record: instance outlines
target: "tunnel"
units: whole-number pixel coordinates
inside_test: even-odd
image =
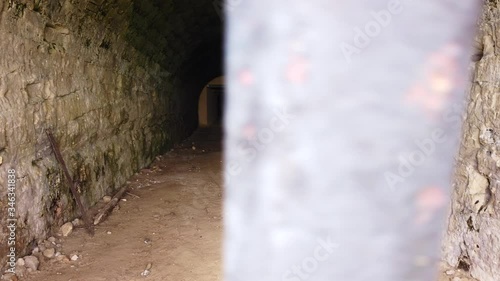
[[[46,131],[52,133],[80,194],[83,206],[94,206],[106,195],[114,195],[135,173],[148,166],[160,155],[173,149],[192,134],[199,126],[199,101],[202,92],[212,80],[222,75],[223,33],[222,5],[216,1],[131,1],[127,0],[65,1],[14,0],[0,2],[2,50],[0,88],[0,168],[16,169],[18,195],[16,199],[16,256],[21,257],[31,253],[43,240],[59,230],[60,226],[81,216],[62,167],[55,158]],[[3,227],[0,233],[0,248],[2,268],[9,258],[8,230]],[[1,212],[2,226],[7,226],[6,190],[2,184]]]
[[[286,28],[286,13],[262,23],[269,10],[281,10],[277,0],[261,7],[263,16],[237,18],[250,26],[240,38],[251,38],[236,47],[248,51],[241,60],[227,55],[227,19],[225,14],[251,7],[241,1],[201,0],[0,0],[0,280],[222,280],[224,172],[231,173],[234,167],[224,163],[224,124],[241,121],[246,113],[250,120],[233,137],[233,146],[249,135],[268,132],[279,141],[287,140],[273,125],[279,118],[264,111],[245,91],[256,79],[245,66],[228,76],[223,58],[239,63],[248,57],[264,55],[244,44],[252,40],[266,42],[272,37],[264,25],[278,24],[276,29],[290,35],[301,28]],[[498,197],[500,133],[498,93],[499,33],[500,6],[498,1],[484,1],[475,39],[473,57],[468,59],[468,82],[453,81],[467,89],[462,111],[451,111],[448,125],[454,129],[461,128],[460,143],[455,159],[451,193],[438,268],[440,281],[500,281],[500,233]],[[284,76],[269,75],[273,69],[264,64],[260,83],[253,88],[253,93],[265,93],[264,84],[273,79],[288,79],[298,84],[279,92],[289,94],[285,99],[269,95],[268,105],[302,99],[305,104],[311,100],[302,84],[309,67],[302,56],[297,56]],[[288,177],[285,183],[300,182],[301,175],[291,161],[294,152],[285,144],[278,149],[287,156],[277,160],[290,171],[274,172],[266,161],[251,164],[263,169],[269,178]],[[277,156],[265,149],[268,142],[257,138],[238,148],[252,156]],[[257,237],[241,231],[249,239],[235,239],[242,247],[231,250],[246,258],[243,248],[250,246],[249,254],[268,251],[266,244],[255,248],[247,242]],[[228,109],[228,85],[245,85],[232,94],[243,101],[238,113]],[[299,33],[295,41],[283,47],[289,52],[306,48],[297,42],[314,38],[314,32]],[[332,74],[327,71],[312,79],[344,77],[344,71]],[[284,188],[269,196],[269,207],[283,208],[275,199]],[[254,224],[253,213],[235,212],[231,218],[239,216]],[[304,127],[310,128],[331,122],[333,118],[323,118]],[[287,221],[273,213],[265,213],[262,220]],[[269,122],[257,132],[251,122]],[[281,280],[314,280],[312,275]],[[320,146],[306,149],[326,149],[337,144],[325,143]],[[424,265],[429,261],[420,257],[410,262]],[[243,200],[255,200],[259,194],[255,191]],[[329,205],[342,205],[344,200],[335,198]],[[230,280],[243,280],[251,275],[242,274]],[[295,217],[307,219],[308,209]],[[251,209],[250,201],[236,206]],[[266,58],[270,61],[282,54],[273,53]],[[286,231],[271,239],[289,237]],[[298,10],[297,18],[310,10]],[[290,129],[288,136],[301,133]],[[302,196],[298,202],[307,202],[308,197]],[[300,103],[294,110],[305,110]],[[357,88],[354,81],[348,88]],[[255,179],[248,175],[247,183]]]

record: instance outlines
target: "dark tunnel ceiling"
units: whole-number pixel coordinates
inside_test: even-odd
[[[215,10],[221,5],[214,5],[214,0],[135,0],[133,4],[132,15],[127,39],[135,48],[162,67],[163,71],[168,73],[180,98],[178,108],[182,113],[182,119],[189,131],[197,126],[197,108],[199,95],[203,87],[212,79],[223,74],[222,68],[223,40],[223,20],[219,17],[220,11]]]
[[[222,21],[216,8],[213,4],[213,0],[134,0],[133,5],[133,11],[127,38],[132,45],[152,60],[160,64],[163,69],[178,79],[180,83],[187,79],[196,84],[201,83],[193,80],[207,80],[222,74]]]

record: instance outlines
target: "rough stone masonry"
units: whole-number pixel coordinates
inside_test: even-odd
[[[499,42],[500,38],[500,16],[499,1],[485,1],[484,11],[479,26],[474,59],[472,82],[470,90],[466,117],[463,129],[462,142],[457,164],[449,225],[443,245],[444,256],[446,261],[450,264],[468,271],[477,279],[483,281],[497,281],[500,275],[500,205],[500,169],[500,104],[499,100],[500,72]]]
[[[449,201],[451,172],[458,145],[460,124],[453,124],[453,105],[462,105],[467,78],[466,72],[476,24],[477,10],[476,1],[388,0],[329,1],[325,0],[254,0],[243,2],[228,13],[228,58],[226,79],[228,83],[225,164],[226,172],[225,207],[225,278],[229,281],[277,280],[422,281],[436,280],[436,270],[441,258],[439,247]],[[269,129],[269,122],[275,118],[275,109],[283,106],[293,118],[284,128]],[[265,148],[256,153],[248,153],[240,144],[260,140]],[[388,171],[400,178],[394,187],[384,176]],[[413,165],[411,170],[400,172],[401,157]],[[384,16],[388,21],[376,21],[373,12]]]

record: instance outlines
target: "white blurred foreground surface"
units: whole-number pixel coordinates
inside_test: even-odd
[[[315,0],[310,1],[257,0],[228,2],[226,73],[228,92],[226,119],[225,192],[225,281],[327,280],[372,281],[427,281],[435,279],[439,255],[439,241],[448,204],[451,171],[457,148],[467,75],[465,71],[477,16],[476,1],[419,1],[375,0],[339,1]]]

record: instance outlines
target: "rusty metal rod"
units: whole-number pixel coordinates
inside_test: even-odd
[[[62,168],[75,200],[82,215],[88,233],[92,236],[94,235],[94,231],[92,223],[86,209],[81,200],[80,194],[78,193],[76,185],[71,176],[68,169],[66,164],[62,156],[58,145],[51,131],[47,128],[46,132],[53,151],[56,159]]]

